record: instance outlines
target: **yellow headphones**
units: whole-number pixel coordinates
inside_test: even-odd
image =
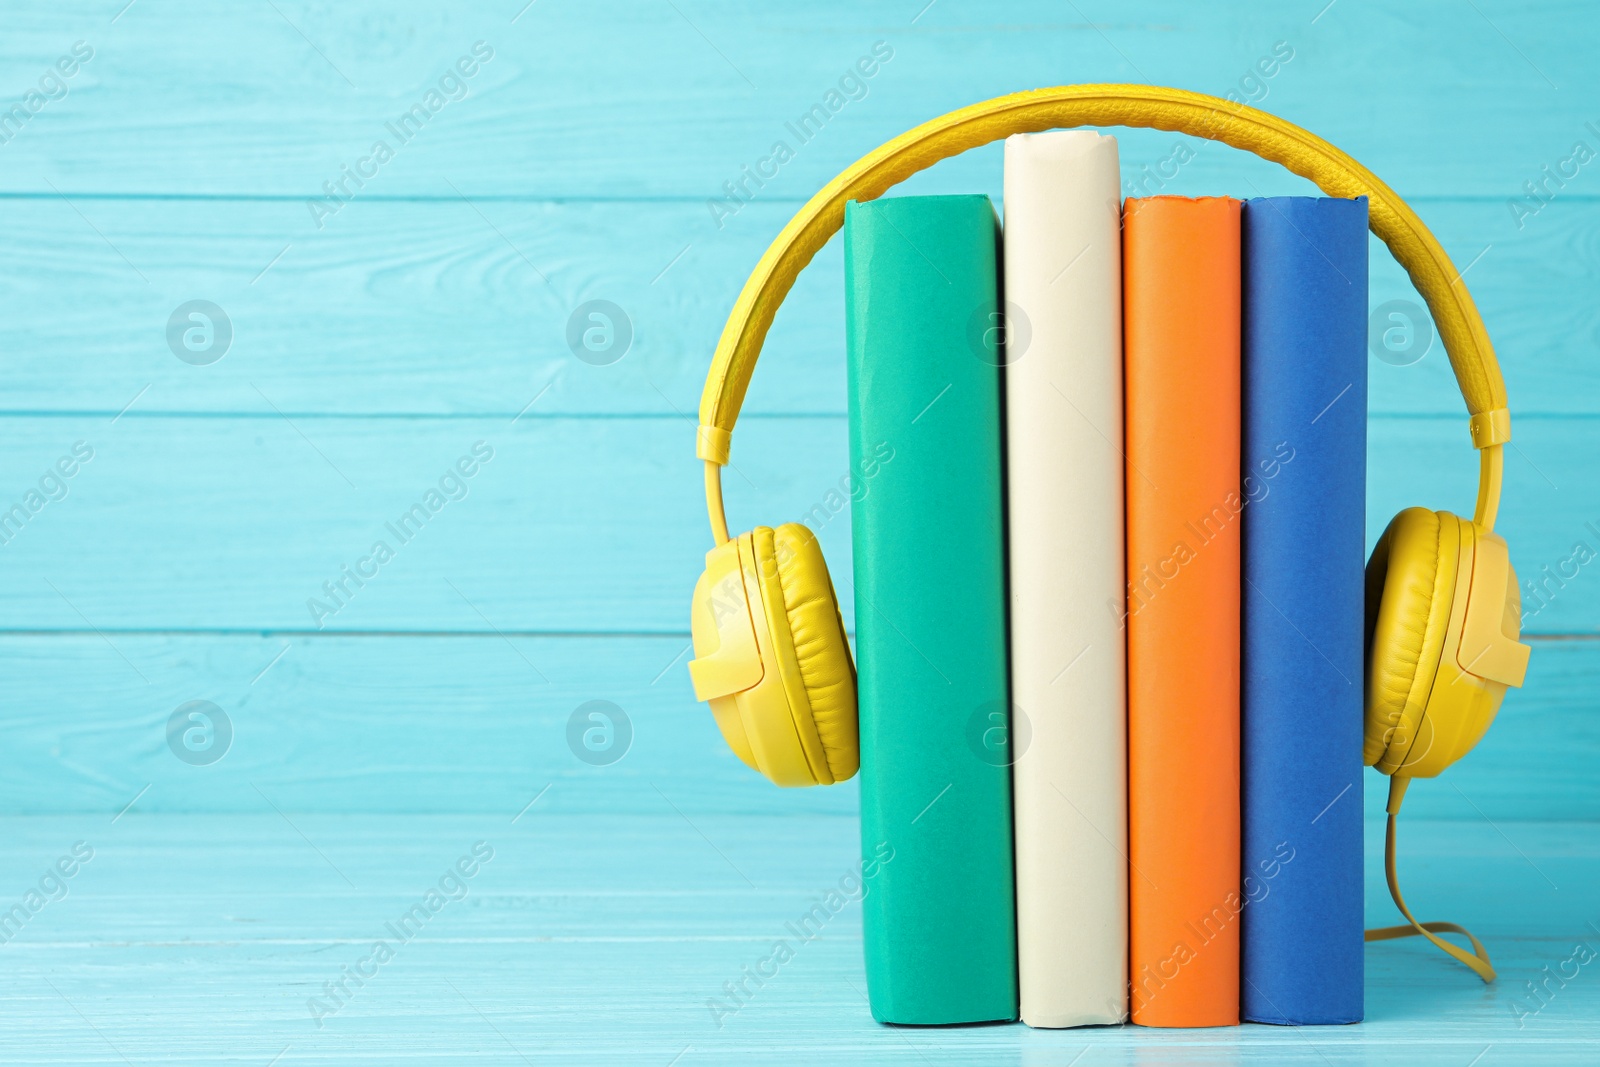
[[[818,543],[803,524],[758,529],[730,540],[722,502],[720,467],[728,462],[731,434],[767,330],[799,272],[842,225],[847,200],[869,200],[937,161],[1015,133],[1084,126],[1146,127],[1214,139],[1280,164],[1335,197],[1368,197],[1370,227],[1389,247],[1429,306],[1470,414],[1469,431],[1481,461],[1474,519],[1409,507],[1396,516],[1377,543],[1366,570],[1366,694],[1364,762],[1391,776],[1385,866],[1392,895],[1410,925],[1367,931],[1368,941],[1421,933],[1488,981],[1495,976],[1481,942],[1453,923],[1416,923],[1399,892],[1394,865],[1395,817],[1411,777],[1434,777],[1476,745],[1492,721],[1508,686],[1522,685],[1530,651],[1520,638],[1520,597],[1504,540],[1494,533],[1510,419],[1503,380],[1482,321],[1459,274],[1433,235],[1392,190],[1343,152],[1297,126],[1252,108],[1189,91],[1136,85],[1082,85],[1021,92],[976,104],[929,121],[864,156],[814,195],[768,247],[735,303],[716,350],[701,403],[697,441],[714,541],[691,608],[695,658],[689,665],[697,699],[708,701],[725,739],[743,761],[784,787],[848,780],[858,768],[855,672],[836,599]],[[1445,930],[1468,936],[1473,955],[1435,936]]]

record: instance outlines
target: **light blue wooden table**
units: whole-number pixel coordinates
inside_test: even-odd
[[[1313,0],[1296,4],[825,2],[771,12],[705,0],[370,4],[18,1],[0,15],[0,510],[24,508],[0,536],[0,937],[0,1063],[991,1063],[1587,1063],[1600,1036],[1600,965],[1573,961],[1600,949],[1599,564],[1600,447],[1600,161],[1600,20],[1581,2]],[[1367,1022],[1356,1027],[1189,1032],[882,1029],[867,1016],[854,904],[746,1002],[725,992],[848,867],[856,851],[855,788],[780,794],[728,754],[686,681],[686,599],[708,541],[691,423],[712,344],[743,278],[782,223],[817,186],[878,142],[943,111],[1022,87],[1130,80],[1241,95],[1344,146],[1413,202],[1465,273],[1501,354],[1516,420],[1502,524],[1522,576],[1542,581],[1532,671],[1483,745],[1446,778],[1411,790],[1401,856],[1408,893],[1422,912],[1467,923],[1488,942],[1502,976],[1492,988],[1415,942],[1368,948]],[[746,408],[728,491],[733,525],[799,519],[846,474],[840,250],[825,250],[780,315]],[[1413,363],[1371,362],[1369,532],[1406,503],[1470,510],[1475,464],[1438,342]],[[1133,131],[1121,138],[1125,175],[1148,192],[1307,192],[1304,182],[1223,147]],[[577,358],[566,337],[575,309],[595,299],[623,308],[632,337],[621,359]],[[999,152],[974,151],[908,183],[914,191],[1000,191]],[[604,766],[579,759],[568,726],[588,701],[609,701],[627,716]],[[875,46],[893,53],[803,142],[789,129]],[[1398,268],[1374,245],[1371,304],[1418,299]],[[1368,921],[1393,922],[1369,823]],[[848,514],[817,524],[835,570],[849,567]],[[188,746],[168,722],[192,700],[215,706]],[[439,507],[403,540],[387,531],[433,490]],[[743,178],[783,140],[793,154],[760,186]],[[191,301],[221,309],[185,341]]]

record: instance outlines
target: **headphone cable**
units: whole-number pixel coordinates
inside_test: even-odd
[[[1458,924],[1447,922],[1433,922],[1419,923],[1406,905],[1399,888],[1396,866],[1397,816],[1410,779],[1395,775],[1391,780],[1387,812],[1385,844],[1385,874],[1391,896],[1399,910],[1408,919],[1408,924],[1365,930],[1364,941],[1373,942],[1420,935],[1472,970],[1486,983],[1493,982],[1496,974],[1484,945],[1469,931]],[[1472,954],[1436,935],[1447,932],[1466,936],[1473,948]]]

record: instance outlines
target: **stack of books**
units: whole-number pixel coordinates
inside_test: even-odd
[[[897,458],[852,505],[860,717],[863,850],[895,849],[863,903],[867,976],[874,1017],[895,1024],[949,1024],[1018,1019],[1039,1028],[1132,1022],[1152,1026],[1346,1023],[1362,1018],[1361,764],[1367,282],[1365,201],[1306,197],[1121,199],[1116,139],[1091,131],[1012,136],[1005,150],[1004,227],[984,196],[891,197],[848,205],[845,228],[851,462],[888,442]]]

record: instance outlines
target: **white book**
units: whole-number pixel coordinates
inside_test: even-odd
[[[1025,723],[1013,727],[1016,891],[1021,1018],[1035,1028],[1117,1023],[1127,1018],[1128,905],[1125,632],[1118,607],[1125,598],[1120,187],[1116,140],[1090,130],[1014,135],[1006,141],[1004,177],[1004,284],[1007,309],[1006,420],[1012,701]]]

